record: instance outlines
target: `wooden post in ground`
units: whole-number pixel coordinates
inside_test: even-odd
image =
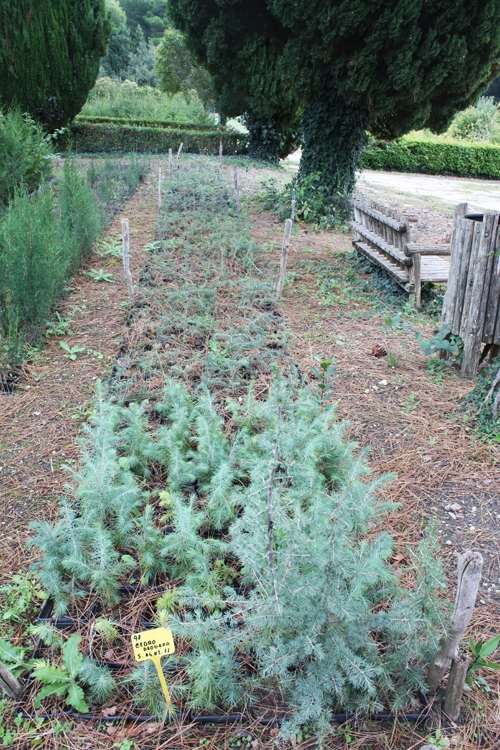
[[[169,148],[169,171],[171,174],[172,170],[173,162],[172,150],[173,149]]]
[[[415,308],[418,310],[421,306],[421,253],[413,253],[413,271],[414,295]]]
[[[293,186],[292,193],[291,215],[292,229],[293,229],[295,217],[295,212],[296,192],[296,188],[294,187]]]
[[[162,207],[162,172],[161,168],[159,168],[158,181],[158,210],[160,211]]]
[[[498,213],[486,213],[478,229],[478,236],[477,250],[474,260],[474,265],[469,272],[471,279],[469,286],[469,303],[463,314],[461,330],[461,336],[464,342],[461,375],[467,378],[475,378],[479,362],[482,344],[482,335],[484,326],[489,287],[491,278],[499,217]],[[471,262],[473,257],[471,252]]]
[[[459,655],[457,658],[453,659],[447,684],[444,705],[444,711],[449,718],[455,722],[459,719],[461,707],[461,702],[464,690],[465,681],[470,662],[468,657]]]
[[[19,682],[5,665],[0,661],[0,687],[8,697],[16,699],[20,697],[23,688]]]
[[[181,142],[176,156],[177,160],[178,161],[182,151],[183,145],[183,143]]]
[[[278,302],[280,301],[283,291],[285,276],[290,239],[292,227],[292,223],[291,219],[286,219],[282,249],[281,260],[279,277],[277,289],[277,294],[276,298]]]
[[[133,291],[132,278],[129,265],[130,257],[129,222],[128,224],[128,219],[122,219],[122,243],[123,257],[124,275],[126,280],[129,300],[132,301],[133,297]]]
[[[459,661],[459,643],[470,621],[473,611],[481,577],[483,558],[479,552],[468,551],[461,556],[458,563],[458,576],[456,600],[448,634],[442,639],[439,651],[437,652],[429,669],[427,677],[428,688],[431,695],[436,693],[447,670],[453,660]]]
[[[223,145],[222,138],[220,139],[219,154],[219,158],[220,164],[222,164],[223,150]]]
[[[241,214],[241,205],[239,195],[238,185],[237,168],[236,166],[233,166],[233,175],[235,192],[236,202],[237,211]]]

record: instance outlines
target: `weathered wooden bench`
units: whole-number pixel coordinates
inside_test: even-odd
[[[354,221],[350,224],[355,233],[353,244],[358,252],[383,269],[401,286],[410,294],[415,295],[415,307],[421,307],[421,284],[424,280],[442,284],[448,281],[450,264],[443,256],[450,256],[450,245],[427,245],[410,242],[408,219],[398,212],[357,193],[353,199]]]

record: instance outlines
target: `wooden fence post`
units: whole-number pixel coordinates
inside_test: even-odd
[[[233,166],[233,175],[235,192],[236,200],[236,204],[237,210],[240,214],[241,210],[241,205],[239,195],[238,185],[237,168],[236,166]]]
[[[470,621],[474,607],[481,577],[483,558],[479,552],[468,551],[461,556],[458,563],[458,576],[456,600],[448,634],[441,641],[440,648],[436,654],[428,672],[427,681],[430,694],[436,693],[447,670],[453,660],[459,661],[459,643]]]
[[[296,188],[294,187],[293,186],[292,193],[291,215],[292,229],[293,229],[295,217],[295,212],[296,192]]]
[[[173,149],[169,148],[169,172],[172,172],[173,160],[172,154],[172,150]]]
[[[162,171],[160,166],[159,170],[158,179],[158,210],[160,211],[162,207]]]
[[[461,702],[464,690],[465,681],[470,662],[470,658],[459,655],[457,658],[453,659],[447,684],[444,705],[444,712],[452,721],[456,722],[460,716]]]
[[[16,699],[20,697],[23,687],[6,666],[0,662],[0,688],[5,692],[8,697]]]
[[[291,219],[286,219],[282,249],[279,279],[277,289],[277,296],[276,298],[279,303],[282,295],[284,284],[286,268],[292,225]]]
[[[499,219],[499,213],[486,213],[482,222],[478,228],[478,235],[477,250],[474,257],[471,252],[471,260],[474,264],[469,271],[470,280],[468,284],[469,290],[467,310],[464,306],[461,330],[461,336],[464,342],[461,376],[468,378],[475,378],[480,357],[488,293],[493,265],[493,258]],[[477,246],[474,242],[473,249]]]
[[[223,145],[222,138],[220,139],[219,152],[219,159],[220,163],[222,163],[223,151]]]
[[[183,143],[181,142],[176,156],[177,160],[178,161],[182,151],[183,145]]]
[[[131,302],[133,298],[133,291],[132,278],[129,265],[130,257],[130,253],[129,226],[128,219],[122,219],[122,243],[123,257],[124,275],[126,280],[129,299]]]

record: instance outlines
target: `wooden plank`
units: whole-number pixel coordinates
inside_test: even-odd
[[[421,306],[421,280],[422,282],[421,273],[421,255],[417,253],[413,256],[414,274],[415,298],[415,306],[418,310]]]
[[[353,199],[353,206],[361,209],[364,213],[373,218],[384,223],[393,229],[398,232],[403,232],[407,231],[406,222],[399,221],[383,214],[378,210],[374,208],[362,205],[359,199]]]
[[[393,263],[384,255],[365,243],[353,240],[353,244],[357,251],[359,252],[376,265],[380,267],[385,271],[399,284],[407,291],[413,291],[413,286],[408,284],[409,280],[408,273],[403,270]]]
[[[480,343],[484,342],[485,325],[492,278],[492,274],[495,264],[495,255],[497,244],[497,240],[499,221],[499,214],[493,212],[485,214],[485,219],[491,217],[491,230],[490,234],[486,229],[485,239],[486,241],[484,251],[486,254],[483,291],[480,300],[480,308],[478,314],[478,334]]]
[[[472,275],[472,284],[468,284],[468,293],[462,319],[461,334],[464,344],[461,371],[462,377],[473,378],[476,374],[480,356],[482,342],[481,341],[484,324],[484,318],[487,302],[482,300],[489,281],[488,274],[491,274],[492,258],[490,252],[490,247],[496,240],[496,233],[498,225],[498,214],[486,213],[480,226],[479,243],[474,242],[471,258],[471,266],[473,261],[474,251],[477,245]]]
[[[455,299],[452,322],[450,326],[451,331],[456,335],[460,334],[464,303],[468,279],[470,260],[474,238],[477,234],[476,229],[478,224],[466,218],[459,220],[462,227],[462,233],[460,240],[461,250],[459,260],[459,267],[457,271],[457,291]]]
[[[351,227],[365,239],[373,244],[383,252],[388,254],[399,263],[404,266],[409,266],[413,263],[410,258],[406,257],[404,253],[386,241],[356,222],[351,222]]]
[[[495,328],[500,306],[500,232],[497,232],[497,238],[494,253],[493,264],[489,290],[483,335],[483,343],[493,343],[495,334]]]
[[[416,253],[423,255],[431,255],[435,256],[444,255],[451,255],[451,250],[450,245],[426,245],[415,243],[406,243],[406,255],[412,255]]]
[[[466,329],[468,324],[472,295],[475,279],[477,279],[477,262],[483,237],[485,223],[472,221],[472,233],[473,237],[467,272],[467,281],[465,290],[459,335],[464,339],[466,333]]]
[[[452,236],[450,246],[450,254],[451,254],[449,275],[447,288],[444,299],[441,320],[441,328],[446,325],[455,335],[458,331],[453,329],[453,323],[454,313],[459,282],[459,276],[464,236],[464,225],[462,221],[462,210],[467,211],[467,204],[460,204],[454,208],[454,219]]]

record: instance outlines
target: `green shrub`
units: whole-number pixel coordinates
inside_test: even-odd
[[[18,110],[12,110],[5,113],[0,113],[0,206],[5,205],[13,198],[15,190],[23,185],[29,193],[50,178],[52,170],[51,160],[52,150],[50,139],[44,132],[28,115],[24,115]]]
[[[500,178],[500,146],[480,143],[461,143],[438,140],[431,140],[404,137],[394,142],[371,141],[364,149],[362,159],[362,167],[378,170],[481,177]]]
[[[106,77],[98,80],[94,88],[90,93],[81,114],[91,116],[102,116],[128,118],[153,121],[170,121],[180,124],[187,124],[191,123],[209,126],[214,126],[215,117],[207,112],[202,102],[195,94],[191,95],[180,93],[171,96],[164,93],[158,89],[147,86],[139,86],[132,81],[116,82]]]
[[[195,130],[185,129],[168,130],[164,128],[141,127],[83,123],[76,123],[58,139],[58,145],[63,149],[69,147],[79,153],[122,153],[131,152],[154,153],[166,153],[171,147],[175,152],[182,141],[184,152],[211,154],[218,154],[220,142],[222,139],[224,154],[229,155],[243,152],[246,147],[246,137],[238,133],[222,133],[216,130],[200,132]]]
[[[495,137],[498,126],[498,108],[493,97],[481,97],[475,106],[469,107],[463,111],[456,114],[447,130],[447,134],[453,138],[475,141],[490,141]]]
[[[174,129],[179,129],[179,123],[172,121],[160,121],[141,119],[134,119],[123,117],[93,116],[83,115],[78,115],[75,119],[75,123],[94,123],[103,124],[159,128]],[[196,124],[190,123],[186,130],[213,132],[220,129],[212,124]],[[225,132],[222,127],[220,132]]]
[[[67,161],[59,186],[51,186],[30,197],[25,187],[17,191],[0,225],[0,334],[5,341],[0,359],[0,369],[13,364],[22,357],[22,344],[25,339],[34,346],[41,333],[41,327],[58,299],[63,295],[66,280],[78,267],[82,260],[88,256],[91,247],[100,230],[100,222],[96,204],[87,181],[78,173],[74,164]]]

